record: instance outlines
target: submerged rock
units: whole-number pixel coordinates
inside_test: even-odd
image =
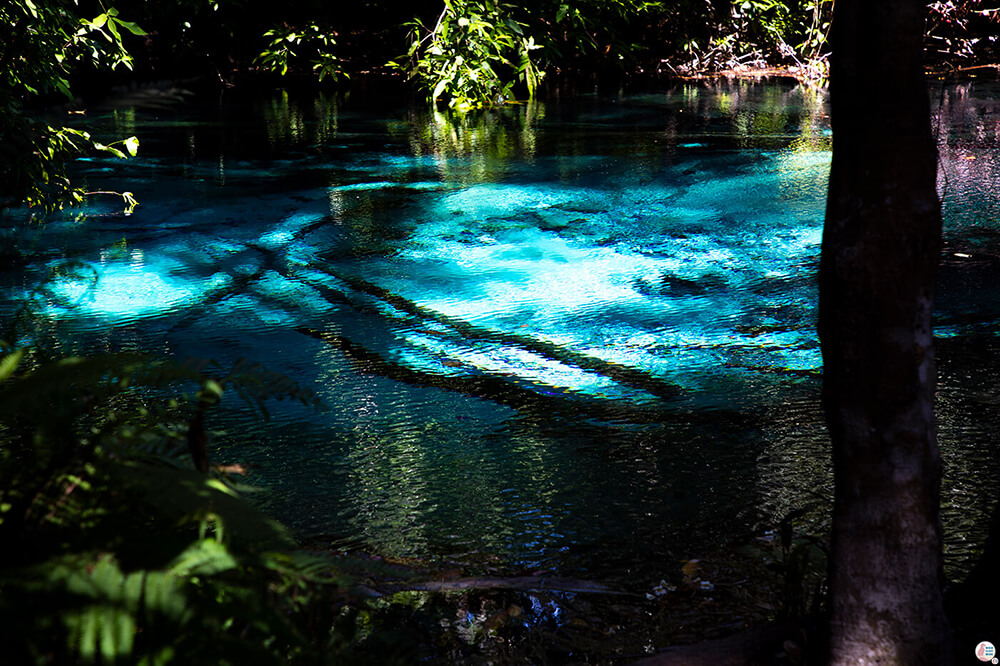
[[[703,296],[714,290],[725,286],[725,280],[722,276],[712,273],[699,276],[693,279],[665,273],[660,275],[658,279],[649,279],[641,278],[636,281],[635,286],[636,290],[644,295],[657,296],[685,297],[692,296]]]

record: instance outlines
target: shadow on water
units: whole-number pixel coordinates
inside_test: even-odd
[[[814,331],[817,265],[831,143],[824,93],[784,83],[682,84],[657,93],[548,99],[464,118],[367,99],[290,95],[152,110],[118,108],[99,117],[108,135],[138,134],[143,152],[126,164],[96,158],[78,164],[80,182],[133,191],[142,205],[128,218],[104,202],[39,226],[17,211],[6,216],[1,233],[11,258],[0,272],[6,305],[22,301],[45,272],[66,258],[87,263],[97,283],[69,276],[59,284],[59,301],[38,297],[32,336],[79,351],[137,349],[230,362],[246,358],[318,389],[328,409],[320,413],[280,404],[267,424],[228,398],[216,441],[224,457],[251,463],[260,503],[312,540],[392,555],[584,574],[642,588],[678,572],[682,561],[770,534],[791,513],[829,500],[830,470],[818,399],[821,359]],[[995,89],[976,83],[945,88],[938,104],[948,249],[940,277],[941,440],[949,470],[944,492],[950,568],[964,569],[979,547],[989,497],[982,472],[996,465],[993,357],[1000,243],[994,173],[998,167]],[[795,525],[817,535],[826,531],[821,509]]]

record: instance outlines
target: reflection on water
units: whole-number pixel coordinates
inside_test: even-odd
[[[789,511],[829,501],[829,464],[818,396],[821,361],[814,330],[815,282],[831,142],[823,93],[787,84],[684,84],[656,94],[541,101],[459,120],[432,111],[326,97],[300,99],[284,93],[263,101],[162,112],[117,110],[105,117],[110,131],[139,134],[144,151],[126,165],[101,159],[80,163],[83,179],[135,192],[142,204],[130,218],[96,204],[83,216],[33,225],[13,214],[2,232],[23,259],[4,273],[5,303],[25,299],[47,270],[68,258],[85,261],[97,278],[58,281],[59,298],[39,304],[33,335],[91,350],[133,348],[231,362],[245,357],[318,389],[328,409],[318,415],[299,406],[275,405],[273,422],[259,423],[233,399],[219,417],[224,455],[253,463],[262,504],[304,533],[397,555],[436,556],[657,580],[678,561],[775,526]],[[998,221],[995,91],[978,85],[948,86],[940,96],[943,189],[948,232],[940,311],[942,444],[950,467],[945,489],[950,563],[961,565],[982,537],[974,521],[990,508],[977,473],[995,466],[995,355],[969,352],[996,344]]]

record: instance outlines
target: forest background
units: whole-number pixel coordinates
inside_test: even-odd
[[[534,96],[542,84],[594,78],[604,81],[721,73],[779,72],[824,86],[828,74],[833,1],[729,0],[685,0],[677,2],[630,0],[565,2],[552,0],[515,4],[489,0],[428,1],[366,0],[350,10],[314,0],[277,5],[257,0],[185,1],[169,4],[135,0],[115,5],[84,0],[10,0],[0,7],[0,62],[5,63],[0,98],[0,201],[5,206],[23,202],[49,209],[81,201],[82,194],[65,181],[65,161],[87,150],[135,151],[138,145],[127,137],[111,148],[36,112],[44,108],[69,112],[126,85],[167,81],[201,81],[220,86],[277,85],[280,78],[306,78],[327,86],[349,86],[350,78],[395,75],[409,79],[413,91],[463,113]],[[925,39],[926,64],[938,71],[956,71],[992,65],[1000,59],[999,10],[980,0],[929,3]]]

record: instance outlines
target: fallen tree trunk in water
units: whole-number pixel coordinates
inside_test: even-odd
[[[363,279],[348,275],[330,266],[314,264],[312,268],[322,271],[339,280],[355,291],[366,294],[382,301],[405,313],[449,327],[466,339],[487,341],[524,349],[550,360],[605,376],[621,384],[636,388],[665,400],[673,400],[681,395],[681,388],[644,370],[632,367],[573,350],[561,345],[537,338],[506,331],[499,331],[477,325],[418,304]]]
[[[561,577],[535,576],[524,576],[520,577],[478,577],[407,584],[397,591],[418,591],[437,592],[494,589],[508,589],[530,591],[551,591],[571,593],[594,593],[616,595],[629,595],[629,593],[613,589],[603,584],[591,581]]]

